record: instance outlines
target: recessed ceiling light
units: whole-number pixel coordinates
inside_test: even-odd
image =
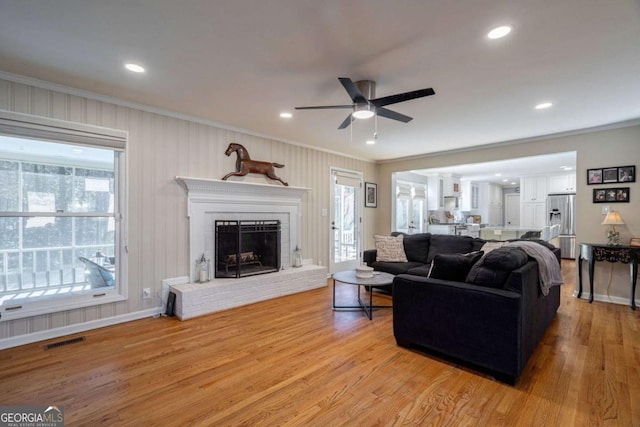
[[[281,112],[280,115],[281,118],[285,118],[287,119],[292,117],[292,113],[288,112]]]
[[[83,150],[78,148],[74,148],[73,150],[72,148],[72,152],[78,154],[82,153],[83,151]]]
[[[377,142],[374,140],[367,140],[366,143],[368,145],[373,145]]]
[[[502,182],[508,182],[508,179],[503,179]]]
[[[500,173],[496,173],[495,176],[502,176],[502,174]]]
[[[544,103],[537,104],[535,107],[537,110],[550,108],[553,104],[550,102],[542,102]]]
[[[509,184],[513,185],[516,185],[516,182],[512,182]]]
[[[573,168],[569,166],[566,166],[562,168],[563,170],[568,171],[572,170]]]
[[[126,63],[125,66],[126,69],[133,72],[138,73],[143,73],[145,72],[145,68],[140,65],[133,63]]]
[[[503,26],[500,26],[493,29],[486,36],[490,39],[498,39],[503,37],[507,35],[512,31],[512,27],[507,25]]]

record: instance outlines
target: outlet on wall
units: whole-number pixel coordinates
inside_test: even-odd
[[[143,291],[143,298],[147,299],[150,298],[151,298],[151,292],[150,288],[144,288]]]

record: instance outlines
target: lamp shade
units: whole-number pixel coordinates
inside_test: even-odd
[[[622,218],[618,212],[616,211],[610,211],[605,217],[601,224],[604,225],[623,225],[625,224]]]

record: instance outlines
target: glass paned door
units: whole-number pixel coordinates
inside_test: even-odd
[[[360,208],[362,203],[361,192],[362,178],[357,174],[333,170],[332,175],[332,198],[331,239],[332,243],[330,273],[347,270],[354,269],[360,264],[361,221]]]

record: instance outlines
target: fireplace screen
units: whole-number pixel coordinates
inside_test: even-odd
[[[280,267],[280,221],[276,220],[255,221],[251,220],[241,221],[217,220],[215,224],[215,251],[216,255],[215,278],[235,278],[278,271]]]

